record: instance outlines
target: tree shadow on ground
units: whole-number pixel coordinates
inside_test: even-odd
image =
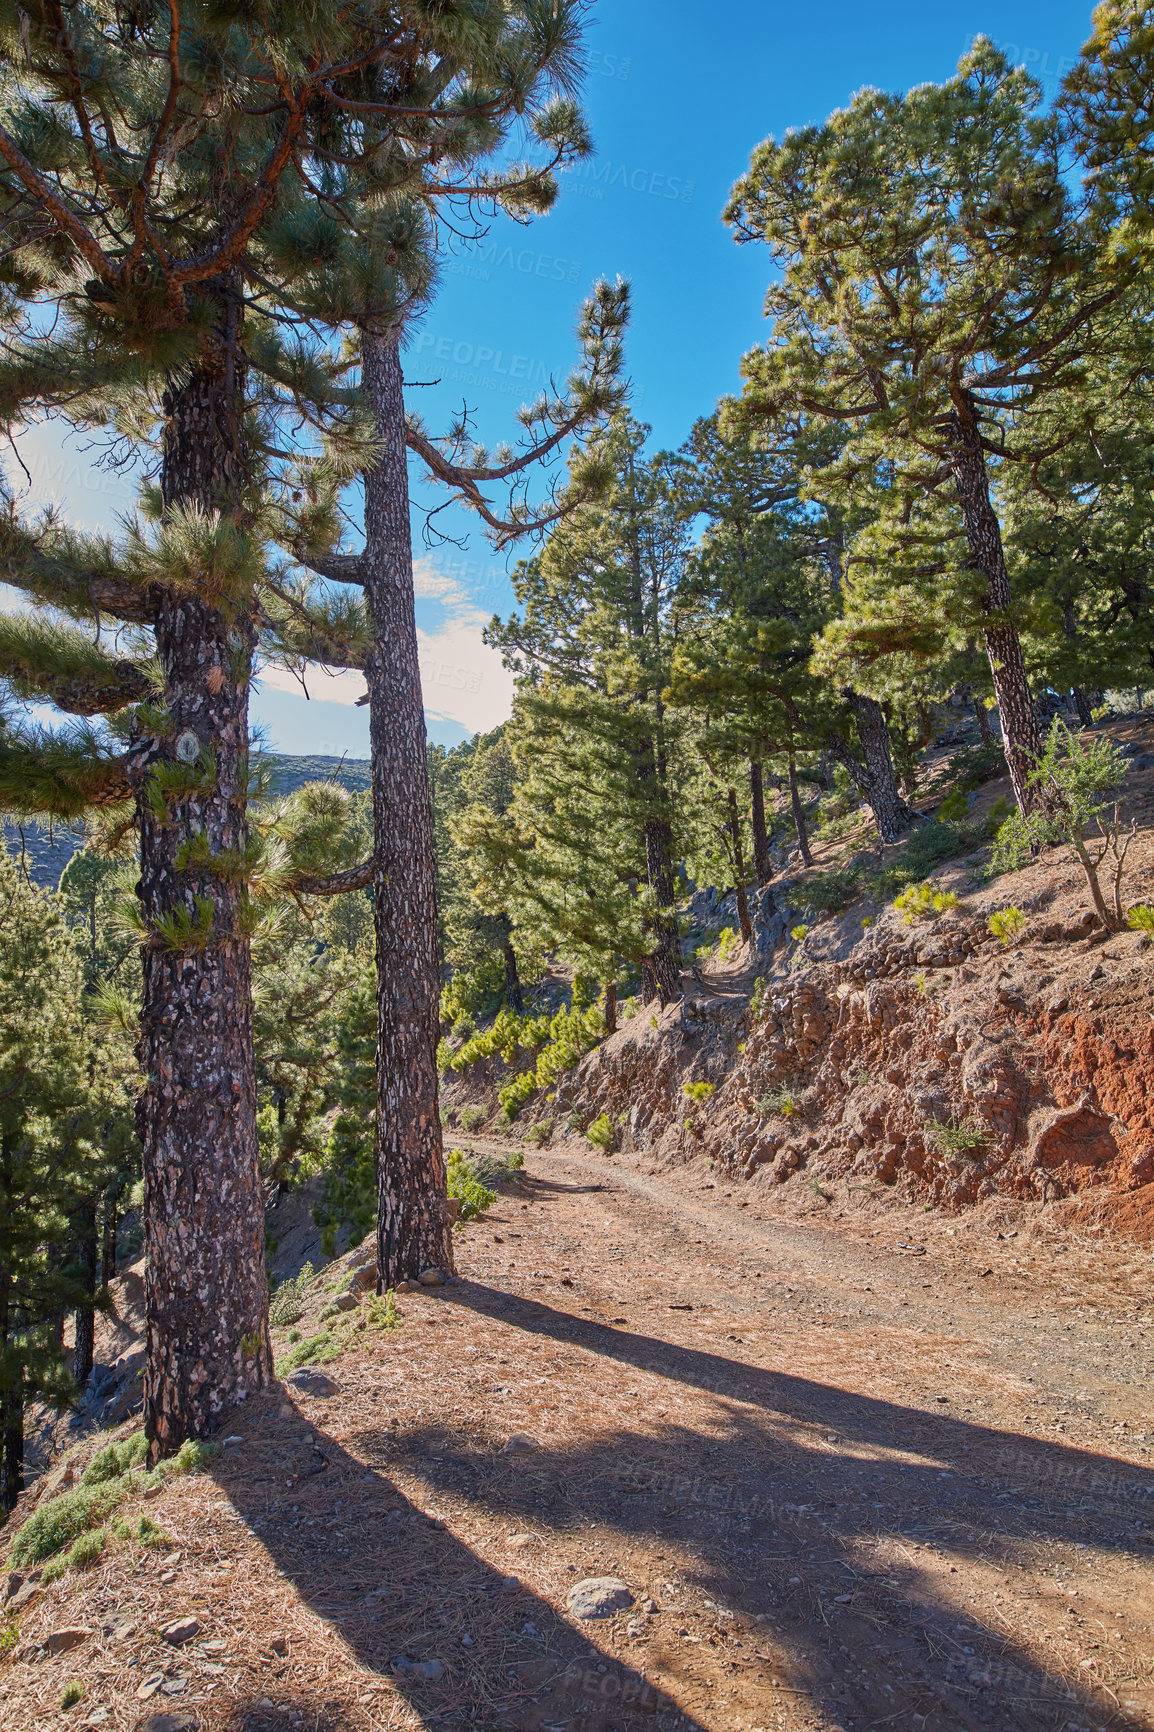
[[[763,1724],[775,1711],[774,1680],[822,1713],[826,1727],[996,1728],[1137,1727],[1145,1722],[1045,1665],[950,1593],[950,1557],[1011,1569],[1040,1543],[1060,1542],[1145,1557],[1133,1534],[1133,1504],[1154,1497],[1154,1474],[1117,1459],[903,1406],[569,1314],[462,1280],[444,1291],[444,1302],[708,1393],[716,1405],[709,1429],[667,1424],[657,1436],[622,1426],[581,1446],[506,1457],[453,1428],[367,1429],[354,1438],[361,1460],[320,1431],[288,1501],[282,1467],[256,1473],[221,1463],[218,1480],[311,1609],[332,1622],[362,1664],[391,1677],[427,1726],[485,1732],[657,1732]],[[594,1624],[576,1627],[414,1506],[388,1476],[401,1463],[431,1491],[516,1521],[542,1542],[592,1524],[631,1540],[681,1549],[681,1580],[711,1601],[716,1614],[713,1694],[688,1673],[663,1696],[646,1674],[675,1680],[686,1651],[674,1638],[676,1609],[668,1606],[634,1645]],[[292,1717],[271,1721],[237,1719],[246,1732],[287,1732]],[[326,1537],[335,1525],[350,1544],[334,1558]],[[910,1550],[895,1580],[894,1541]]]

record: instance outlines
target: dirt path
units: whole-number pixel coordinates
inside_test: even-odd
[[[68,1620],[101,1632],[88,1652],[13,1665],[0,1680],[0,1725],[89,1723],[130,1732],[152,1706],[192,1713],[202,1732],[339,1732],[381,1727],[524,1732],[744,1732],[809,1729],[1154,1727],[1151,1571],[1154,1415],[1149,1259],[1043,1224],[1040,1212],[984,1218],[917,1215],[846,1194],[809,1221],[769,1220],[702,1174],[671,1181],[568,1145],[528,1155],[524,1182],[460,1238],[460,1278],[443,1289],[402,1296],[402,1325],[329,1367],[341,1393],[249,1410],[215,1474],[182,1482],[154,1508],[181,1556],[156,1550],[67,1579],[40,1604],[44,1632]],[[574,1581],[609,1574],[625,1579],[635,1604],[606,1622],[578,1623],[565,1608]],[[160,1621],[189,1612],[202,1622],[197,1641],[175,1651],[155,1635]],[[84,1709],[56,1713],[62,1678],[91,1678]],[[107,1633],[131,1611],[133,1632]]]

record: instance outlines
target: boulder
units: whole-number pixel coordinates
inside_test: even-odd
[[[611,1617],[617,1612],[632,1607],[634,1600],[628,1585],[618,1577],[586,1578],[572,1586],[565,1598],[570,1615],[580,1620],[591,1621]]]

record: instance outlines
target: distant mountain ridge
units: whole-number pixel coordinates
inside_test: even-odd
[[[64,824],[42,825],[35,823],[19,826],[6,821],[2,827],[9,853],[26,871],[30,880],[41,888],[55,890],[65,867],[82,844],[82,836]],[[254,763],[271,771],[269,792],[272,797],[290,795],[308,782],[335,780],[352,792],[366,791],[371,785],[370,761],[323,755],[297,756],[266,753],[257,755]]]

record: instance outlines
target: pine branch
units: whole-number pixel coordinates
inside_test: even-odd
[[[64,819],[77,819],[90,809],[111,806],[128,800],[133,796],[129,756],[109,756],[104,743],[91,728],[80,726],[66,732],[42,728],[6,726],[0,729],[0,809],[21,817],[55,816]]]
[[[133,661],[110,656],[82,632],[22,615],[0,615],[0,673],[20,698],[49,698],[61,711],[84,716],[112,712],[145,699],[155,688],[154,679]]]

